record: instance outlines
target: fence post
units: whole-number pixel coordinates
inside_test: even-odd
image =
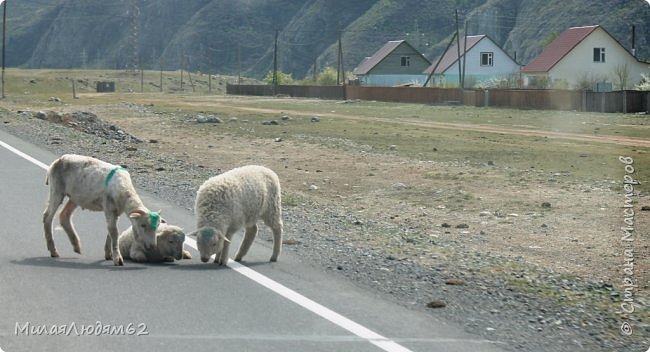
[[[582,90],[581,99],[581,111],[585,112],[586,110],[587,112],[587,90],[585,89]]]
[[[622,91],[623,109],[623,113],[627,113],[628,109],[627,108],[627,91],[625,90]]]
[[[485,89],[484,92],[484,107],[489,107],[489,89]]]
[[[76,83],[74,78],[71,79],[72,87],[72,93],[73,99],[77,99],[76,92]]]

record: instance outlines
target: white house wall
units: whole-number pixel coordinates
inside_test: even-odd
[[[618,85],[619,81],[614,71],[617,66],[627,64],[629,73],[629,80],[626,89],[638,84],[641,79],[641,74],[648,72],[649,66],[636,60],[617,42],[603,30],[599,28],[591,34],[580,43],[550,70],[548,74],[553,86],[561,86],[565,85],[569,88],[576,88],[579,82],[584,80],[591,81],[609,82],[613,83],[614,89],[621,89]],[[605,63],[593,61],[593,48],[605,48]]]
[[[406,84],[423,85],[427,78],[427,76],[423,74],[414,75],[398,74],[391,74],[381,75],[372,74],[368,75],[360,76],[361,84],[365,86],[394,86]]]
[[[484,38],[468,51],[466,55],[465,70],[466,84],[470,76],[477,83],[494,79],[506,78],[519,72],[519,66],[500,48],[490,40],[488,38]],[[445,87],[458,87],[458,62],[456,62],[444,72]],[[481,66],[481,52],[493,52],[493,66]],[[463,58],[461,57],[460,63],[462,68],[462,64]],[[468,86],[465,88],[473,88]]]

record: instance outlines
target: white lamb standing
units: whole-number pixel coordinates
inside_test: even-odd
[[[52,224],[54,215],[66,196],[68,200],[60,213],[60,222],[68,237],[75,252],[81,253],[79,239],[71,220],[72,213],[78,207],[94,211],[103,211],[105,215],[111,246],[105,248],[105,259],[113,259],[114,265],[119,266],[123,265],[123,259],[118,246],[118,236],[117,221],[122,212],[128,216],[134,230],[134,239],[148,249],[156,247],[156,239],[155,232],[160,222],[160,215],[147,209],[134,189],[128,172],[120,167],[91,157],[71,154],[65,154],[51,164],[47,173],[46,183],[51,187],[47,207],[43,214],[44,231],[47,247],[52,257],[59,257],[52,236]]]
[[[191,254],[182,248],[185,240],[185,234],[181,228],[177,226],[167,224],[163,220],[156,230],[157,241],[156,248],[149,250],[145,249],[142,244],[134,240],[133,228],[131,227],[124,231],[120,235],[118,239],[119,247],[124,259],[130,259],[136,262],[172,262],[175,260],[188,259],[192,258]]]
[[[270,261],[276,262],[281,250],[283,225],[281,203],[281,190],[278,176],[271,170],[263,166],[249,165],[233,169],[217,176],[212,177],[203,183],[197,193],[195,204],[195,212],[197,219],[197,230],[191,235],[196,236],[198,248],[202,262],[207,262],[212,254],[216,255],[214,262],[220,265],[227,264],[230,240],[235,233],[243,227],[246,233],[235,257],[235,261],[241,261],[251,247],[257,233],[257,222],[260,218],[273,231],[273,250]]]

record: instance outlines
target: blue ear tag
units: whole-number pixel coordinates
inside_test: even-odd
[[[158,213],[150,211],[148,215],[150,220],[149,224],[152,230],[156,230],[160,223],[160,216]]]

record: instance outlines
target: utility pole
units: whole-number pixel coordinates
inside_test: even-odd
[[[456,32],[457,50],[457,54],[458,70],[459,76],[458,80],[459,84],[459,89],[462,89],[462,82],[461,63],[460,58],[461,58],[460,53],[460,49],[459,28],[458,15],[458,11],[456,8],[455,13]]]
[[[140,72],[140,90],[142,94],[144,91],[144,71],[141,67]],[[140,66],[142,66],[141,63]]]
[[[423,87],[426,87],[431,78],[435,73],[435,71],[439,65],[441,60],[438,60],[433,67],[429,75],[428,75],[427,79],[423,85]],[[454,40],[456,36],[456,33],[454,33],[447,46],[443,52],[443,55],[447,52],[453,43]]]
[[[466,19],[465,23],[464,34],[464,43],[463,56],[462,77],[462,88],[465,89],[465,82],[466,68],[467,40],[467,32],[468,22]]]
[[[337,80],[337,85],[341,85],[341,77],[344,85],[345,83],[345,76],[343,60],[342,43],[341,36],[342,38],[342,30],[338,29],[338,47]]]
[[[159,91],[162,92],[163,90],[163,64],[162,57],[161,55],[159,66],[160,64],[160,84]]]
[[[139,8],[137,7],[136,0],[132,0],[131,3],[130,17],[131,21],[131,32],[130,36],[131,56],[130,68],[135,75],[138,69],[139,58],[138,49],[138,24]]]
[[[278,43],[278,38],[279,32],[280,31],[276,30],[275,35],[274,53],[273,62],[273,68],[272,85],[273,95],[277,95],[278,81],[278,71],[277,73],[278,67],[277,59]]]
[[[237,47],[237,51],[238,69],[238,75],[237,84],[240,85],[241,85],[241,46],[239,40],[238,42]]]
[[[6,19],[6,10],[7,0],[4,0],[3,5],[3,25],[2,46],[2,72],[1,76],[2,84],[2,98],[5,98],[5,57],[6,57],[5,53],[6,45],[5,47]]]

